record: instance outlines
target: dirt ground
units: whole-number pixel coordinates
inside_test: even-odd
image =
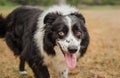
[[[90,34],[90,44],[88,49],[87,52],[84,57],[80,59],[75,69],[70,71],[69,74],[69,78],[120,78],[120,9],[106,9],[102,10],[102,9],[100,10],[80,10],[80,12],[84,15],[86,19],[86,23],[88,30]],[[30,68],[27,66],[26,65],[26,69],[29,73],[28,75],[24,76],[20,75],[18,69],[19,59],[13,56],[12,51],[11,53],[4,41],[4,39],[0,39],[0,78],[33,78],[33,75]],[[9,13],[6,11],[5,11],[1,11],[5,14]],[[54,74],[53,72],[52,77],[55,78]]]

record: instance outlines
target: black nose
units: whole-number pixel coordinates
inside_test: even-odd
[[[70,46],[69,45],[68,50],[70,53],[74,53],[77,52],[78,48],[77,46]]]

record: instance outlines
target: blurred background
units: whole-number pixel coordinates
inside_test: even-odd
[[[0,0],[0,5],[4,5],[2,6],[10,4],[9,5],[11,5],[11,4],[16,5],[14,4],[23,5],[29,4],[32,5],[42,5],[45,6],[43,5],[47,6],[58,3],[65,3],[65,2],[75,5],[80,5],[78,4],[87,5],[119,5],[120,3],[120,1],[118,0]]]
[[[76,6],[95,6],[95,5],[99,6],[97,5],[102,6],[107,6],[105,5],[110,6],[120,5],[120,0],[0,0],[0,6],[9,6],[24,5],[32,5],[45,6],[45,7],[48,6],[55,4],[64,4],[65,3],[70,4]]]
[[[18,7],[22,5],[28,5],[37,6],[41,8],[47,8],[55,4],[68,4],[74,6],[76,6],[79,10],[84,16],[86,20],[86,26],[90,35],[90,44],[86,53],[84,57],[81,58],[78,62],[77,67],[69,72],[69,78],[120,78],[120,0],[0,0],[0,14],[1,14],[5,17],[13,10],[17,7]],[[26,70],[27,70],[29,74],[24,76],[20,75],[18,69],[19,63],[19,59],[15,57],[14,56],[11,51],[7,46],[4,39],[0,39],[0,78],[33,78],[33,74],[31,70],[28,66],[26,66]],[[52,78],[56,78],[55,74],[54,72],[50,72],[52,73]]]

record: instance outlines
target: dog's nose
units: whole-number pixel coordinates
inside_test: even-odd
[[[73,53],[77,52],[78,48],[78,46],[75,46],[73,45],[68,47],[68,51],[71,53]]]

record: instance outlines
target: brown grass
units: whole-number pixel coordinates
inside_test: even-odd
[[[90,44],[88,49],[87,52],[84,57],[79,60],[77,67],[73,70],[69,72],[69,77],[72,78],[120,78],[120,10],[114,10],[109,9],[111,10],[81,10],[81,11],[85,16],[89,33],[90,33]],[[13,56],[12,51],[11,53],[4,41],[4,39],[1,39],[0,42],[0,78],[32,78],[33,75],[30,68],[27,65],[27,70],[29,73],[29,75],[27,76],[21,76],[18,71],[18,69],[19,59]],[[6,11],[2,11],[4,14],[8,14],[8,12]],[[53,78],[55,78],[53,74]]]

